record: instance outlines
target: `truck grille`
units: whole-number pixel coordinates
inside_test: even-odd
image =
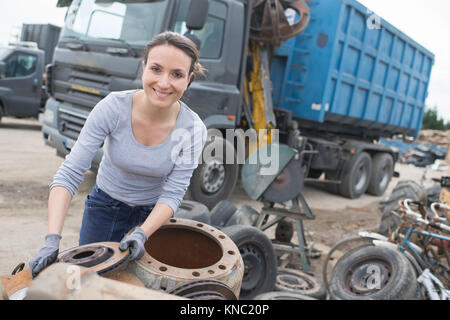
[[[75,112],[65,108],[60,108],[58,115],[58,129],[61,134],[72,139],[77,140],[83,126],[87,118],[87,115],[85,116],[79,112]]]

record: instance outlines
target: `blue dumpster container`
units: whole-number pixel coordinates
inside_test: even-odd
[[[311,9],[311,21],[306,32],[285,42],[277,49],[272,58],[271,75],[273,82],[273,98],[275,106],[291,110],[302,127],[314,126],[315,129],[322,127],[326,130],[360,135],[362,134],[380,137],[389,137],[395,134],[402,134],[417,137],[421,128],[431,71],[434,61],[434,55],[429,51],[383,19],[376,16],[367,8],[355,0],[316,0],[307,3]]]

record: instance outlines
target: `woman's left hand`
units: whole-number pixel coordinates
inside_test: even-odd
[[[145,251],[145,243],[147,240],[147,235],[140,227],[136,227],[134,231],[129,235],[124,238],[120,243],[119,248],[122,252],[129,248],[129,261],[141,259],[140,258],[144,255]]]

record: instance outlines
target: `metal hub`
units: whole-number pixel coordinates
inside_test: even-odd
[[[304,278],[290,274],[279,274],[276,281],[279,286],[293,290],[298,291],[311,289],[314,285],[308,281]]]
[[[224,164],[217,160],[213,160],[207,163],[203,166],[201,174],[202,180],[201,188],[206,192],[210,193],[214,193],[218,191],[223,185],[225,178],[225,169]]]
[[[146,252],[143,257],[135,262],[138,268],[143,270],[152,274],[158,274],[167,279],[175,279],[179,283],[185,283],[189,281],[204,279],[213,279],[220,280],[232,271],[237,274],[243,273],[243,264],[237,247],[231,239],[219,230],[209,225],[192,220],[177,218],[172,218],[149,238],[145,245]]]
[[[355,189],[357,190],[361,190],[364,186],[365,185],[367,180],[368,180],[368,174],[369,174],[364,165],[365,164],[361,164],[357,171],[355,182],[356,180]]]
[[[114,242],[100,242],[85,245],[69,249],[64,251],[59,254],[57,261],[58,262],[66,263],[85,267],[95,271],[102,276],[110,273],[116,270],[128,261],[127,260],[128,250],[120,251],[118,247],[120,243]]]

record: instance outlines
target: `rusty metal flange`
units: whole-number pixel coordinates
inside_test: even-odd
[[[146,287],[158,290],[170,290],[179,285],[197,280],[215,280],[220,281],[229,287],[235,295],[239,296],[244,270],[243,261],[238,248],[228,236],[219,230],[207,224],[187,219],[172,218],[151,236],[146,243],[146,252],[140,260],[130,262],[127,266],[127,271],[135,275],[144,283]]]
[[[110,274],[110,273],[122,268],[128,262],[127,258],[128,250],[120,251],[118,242],[100,242],[98,243],[93,243],[84,245],[66,250],[60,253],[58,256],[57,262],[66,263],[85,267],[93,271],[102,276]]]
[[[260,41],[268,44],[279,45],[280,43],[298,35],[304,32],[309,24],[310,20],[310,9],[304,0],[261,0],[257,1],[254,1],[250,36],[252,40]],[[285,15],[285,9],[292,9],[299,15],[300,20],[292,24],[289,23]]]

